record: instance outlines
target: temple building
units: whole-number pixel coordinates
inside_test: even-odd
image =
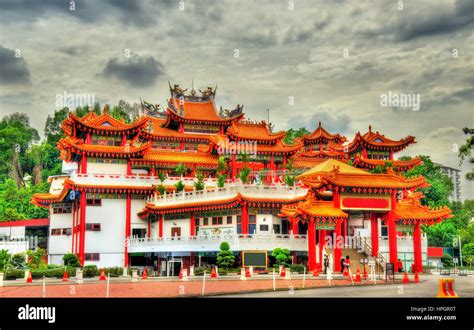
[[[215,105],[216,88],[209,87],[203,91],[187,91],[178,85],[170,86],[170,97],[164,110],[150,109],[146,102],[143,115],[130,124],[114,118],[105,106],[101,115],[91,112],[81,118],[71,113],[61,126],[65,136],[58,143],[65,175],[50,177],[50,193],[33,195],[33,204],[50,210],[48,253],[49,263],[62,264],[62,257],[69,252],[77,254],[82,264],[94,264],[100,267],[119,266],[153,267],[160,275],[176,275],[180,268],[215,262],[220,243],[225,240],[239,257],[249,251],[271,251],[277,247],[290,249],[295,263],[305,263],[310,271],[321,269],[323,254],[330,254],[334,260],[334,271],[340,270],[340,258],[350,252],[375,258],[380,266],[401,259],[405,268],[413,266],[420,272],[426,261],[426,237],[421,232],[420,225],[432,225],[452,215],[448,208],[431,209],[421,204],[422,194],[416,190],[428,185],[423,177],[407,178],[401,174],[422,163],[418,157],[408,161],[393,159],[395,154],[416,141],[413,135],[394,141],[377,132],[357,133],[351,142],[339,134],[328,133],[320,123],[314,132],[297,139],[291,145],[284,142],[285,131],[274,132],[270,123],[246,121],[242,104],[229,111]],[[375,168],[384,167],[384,173],[373,173]]]

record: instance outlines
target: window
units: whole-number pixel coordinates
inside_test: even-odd
[[[260,225],[259,230],[262,231],[268,231],[269,229],[269,225]]]
[[[51,233],[52,236],[61,235],[61,229],[53,229],[52,228]]]
[[[85,261],[100,261],[100,254],[98,253],[85,253]]]
[[[279,234],[280,234],[280,226],[279,224],[275,224],[274,223],[273,228],[274,233]]]
[[[134,229],[132,229],[132,236],[135,237],[141,238],[145,238],[146,234],[146,229],[136,228]]]
[[[249,215],[249,224],[255,224],[256,222],[256,215]]]
[[[222,225],[223,223],[223,217],[221,216],[219,217],[213,217],[212,220],[212,225]]]
[[[217,225],[217,217],[213,217],[212,220],[212,225]]]
[[[199,218],[195,218],[195,226],[199,226],[200,224],[200,219]]]
[[[227,216],[227,224],[232,224],[232,216]]]
[[[86,223],[86,230],[91,231],[100,231],[101,229],[101,224],[99,223]]]
[[[241,224],[241,219],[242,219],[241,215],[237,215],[237,223],[240,224]]]
[[[62,214],[71,213],[72,211],[72,204],[68,203],[59,203],[57,204],[53,204],[53,213],[56,214]]]
[[[101,206],[101,199],[87,199],[87,206]]]
[[[63,228],[62,231],[62,235],[71,235],[71,228]]]
[[[203,226],[207,226],[208,224],[208,218],[203,218]]]

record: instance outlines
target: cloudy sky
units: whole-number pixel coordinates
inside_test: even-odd
[[[16,111],[28,113],[34,126],[42,132],[47,114],[54,113],[57,93],[92,93],[99,102],[115,104],[121,99],[137,103],[140,97],[150,102],[164,104],[169,95],[168,81],[190,87],[193,79],[195,88],[218,85],[216,105],[230,108],[243,103],[247,117],[253,120],[267,119],[267,108],[276,129],[306,127],[311,130],[321,121],[326,128],[352,138],[356,131],[366,132],[368,125],[394,139],[415,134],[418,142],[403,154],[430,154],[434,161],[459,168],[456,147],[466,140],[460,128],[473,125],[474,73],[474,1],[389,0],[385,1],[332,1],[276,0],[272,1],[228,0],[218,1],[178,0],[156,1],[70,0],[55,1],[0,0],[0,116]],[[412,107],[381,106],[381,95],[389,94],[420,95],[420,109],[414,112]],[[463,195],[473,197],[472,187],[464,184]]]

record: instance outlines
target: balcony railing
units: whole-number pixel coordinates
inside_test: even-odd
[[[269,234],[267,235],[258,234],[250,235],[231,234],[227,235],[219,235],[180,237],[170,237],[160,238],[156,237],[148,238],[131,238],[128,242],[128,252],[202,252],[219,251],[219,247],[222,242],[228,242],[232,251],[255,250],[269,251],[278,247],[282,248],[286,248],[293,251],[307,251],[307,237],[303,235]]]
[[[204,189],[204,190],[176,193],[161,195],[156,194],[154,197],[148,199],[148,202],[153,203],[156,205],[165,206],[188,201],[212,201],[228,199],[235,196],[239,193],[247,197],[252,197],[256,198],[261,197],[267,198],[272,196],[281,199],[291,201],[297,198],[301,198],[305,196],[307,192],[307,189],[296,186],[292,187],[281,185],[274,186],[254,185],[246,185],[232,184],[222,188]]]
[[[117,174],[92,174],[94,173],[82,174],[75,173],[71,175],[71,180],[77,183],[84,184],[95,184],[99,183],[102,184],[132,186],[149,186],[162,184],[157,176],[132,174],[133,175]],[[163,184],[164,185],[173,185],[182,180],[187,185],[193,185],[196,179],[191,177],[167,177]],[[216,186],[216,178],[206,178],[204,181],[207,186]]]

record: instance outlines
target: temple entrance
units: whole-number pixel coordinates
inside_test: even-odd
[[[180,237],[181,235],[181,228],[179,227],[172,227],[171,230],[171,237]]]
[[[172,257],[167,263],[167,277],[172,276],[179,276],[180,271],[182,267],[183,262],[181,258],[174,258]]]

